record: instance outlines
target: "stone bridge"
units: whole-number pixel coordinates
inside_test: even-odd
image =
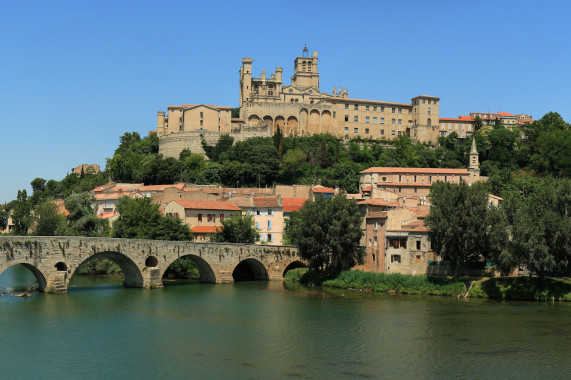
[[[184,256],[190,256],[199,269],[201,282],[218,283],[233,283],[235,275],[247,273],[251,279],[268,280],[282,280],[286,270],[303,265],[295,247],[220,243],[201,243],[195,242],[105,238],[71,237],[26,237],[7,236],[0,238],[0,274],[9,267],[18,264],[26,266],[35,275],[41,292],[66,292],[71,278],[80,265],[96,258],[109,258],[121,266],[125,279],[125,286],[145,288],[162,287],[162,275],[174,261]]]

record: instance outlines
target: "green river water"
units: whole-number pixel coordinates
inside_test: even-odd
[[[192,282],[174,282],[161,289],[128,289],[121,287],[119,279],[74,276],[68,295],[36,294],[29,298],[0,296],[0,379],[270,379],[303,378],[332,379],[342,378],[437,379],[571,379],[571,303],[502,302],[435,297],[395,296],[345,291],[331,291],[278,282],[245,282],[232,285],[215,285]],[[25,267],[15,266],[0,275],[0,289],[31,284],[35,279]]]

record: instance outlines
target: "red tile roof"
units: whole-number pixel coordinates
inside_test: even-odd
[[[217,233],[219,229],[223,228],[220,226],[196,226],[189,229],[194,233]]]
[[[426,205],[420,205],[415,209],[415,213],[418,219],[419,218],[424,218],[428,215],[430,211],[430,207]]]
[[[116,212],[106,212],[97,215],[95,216],[101,219],[108,219],[117,215],[119,214]]]
[[[367,169],[360,172],[360,174],[371,173],[401,173],[408,174],[406,173],[421,174],[439,174],[448,175],[457,174],[468,175],[468,169],[460,169],[438,168],[413,168],[391,167],[372,167]],[[379,181],[379,185],[383,184]]]
[[[254,197],[253,200],[254,207],[273,207],[278,208],[280,207],[278,198],[276,197]]]
[[[283,211],[286,212],[299,211],[300,209],[307,200],[307,199],[286,198],[282,198],[283,204]]]
[[[461,116],[457,118],[439,118],[439,121],[454,121],[469,122],[474,120],[467,116]]]
[[[368,185],[370,186],[365,186],[362,191],[364,192],[368,192],[372,191],[372,186]]]
[[[314,193],[335,193],[335,189],[321,186],[316,186],[312,189]]]
[[[238,211],[242,210],[239,207],[234,205],[227,202],[205,201],[198,201],[178,200],[173,201],[177,203],[186,209],[211,210],[229,210]]]
[[[515,117],[515,115],[505,112],[498,112],[499,115],[509,117]]]

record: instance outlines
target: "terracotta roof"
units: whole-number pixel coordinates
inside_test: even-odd
[[[416,232],[428,232],[429,230],[426,226],[422,225],[423,226],[419,226],[415,228],[409,231]]]
[[[276,197],[256,197],[254,198],[253,199],[253,203],[254,207],[274,207],[278,208],[280,207],[278,198]]]
[[[299,211],[300,209],[307,200],[307,199],[286,198],[283,198],[282,201],[283,206],[283,211],[286,212]]]
[[[364,192],[368,192],[372,191],[372,186],[368,185],[370,186],[365,186],[362,191]]]
[[[468,116],[460,116],[457,118],[439,118],[440,121],[454,121],[469,122],[474,121],[473,119]]]
[[[426,205],[421,205],[416,208],[415,213],[418,219],[419,218],[425,218],[430,212],[430,207]]]
[[[115,185],[102,185],[104,186],[95,187],[97,188],[93,189],[93,192],[101,192],[110,188],[114,186]]]
[[[116,216],[119,214],[116,212],[104,212],[104,213],[96,215],[97,218],[104,219],[108,219],[112,217]]]
[[[253,207],[252,203],[252,199],[250,197],[244,196],[240,195],[242,196],[230,197],[226,197],[222,198],[222,201],[230,203],[237,206],[241,208],[251,208]]]
[[[360,174],[369,173],[397,173],[430,174],[442,174],[446,175],[459,174],[468,175],[468,169],[460,169],[438,168],[413,168],[391,167],[372,167],[367,169],[360,172]]]
[[[194,233],[216,233],[219,231],[217,230],[222,228],[223,227],[219,226],[196,226],[189,229]]]
[[[242,210],[239,207],[227,202],[205,201],[199,201],[177,200],[172,201],[177,203],[186,209],[211,210],[231,210],[238,211]]]
[[[488,194],[488,197],[499,200],[503,200],[503,198],[498,196],[496,196],[492,194]]]
[[[509,117],[515,117],[515,115],[505,112],[498,112],[499,115]]]
[[[388,202],[384,200],[378,199],[370,199],[358,202],[356,202],[360,205],[366,205],[381,206],[385,206],[398,207],[398,203],[394,202]]]
[[[327,187],[320,186],[316,186],[312,189],[314,193],[335,193],[335,189]]]

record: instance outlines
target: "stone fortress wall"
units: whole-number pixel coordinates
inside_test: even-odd
[[[218,142],[220,135],[227,134],[234,138],[234,142],[243,141],[255,137],[272,137],[272,132],[271,127],[266,125],[262,125],[258,127],[242,127],[233,130],[229,133],[216,132],[205,130],[187,131],[161,136],[159,138],[159,152],[164,158],[171,157],[178,159],[180,154],[184,149],[188,149],[193,153],[205,154],[203,149],[201,140],[204,139],[208,145],[214,145]]]

